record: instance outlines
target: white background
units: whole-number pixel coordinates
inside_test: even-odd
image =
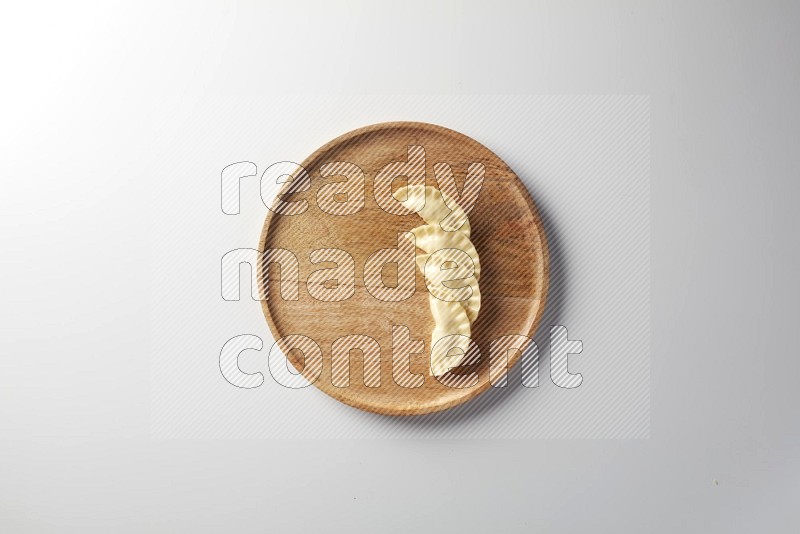
[[[299,7],[193,4],[165,6],[140,2],[127,5],[38,5],[6,7],[0,20],[2,176],[2,363],[0,369],[0,528],[5,532],[211,531],[312,529],[332,531],[612,531],[793,532],[792,514],[800,489],[800,451],[795,334],[798,319],[797,180],[800,131],[799,7],[784,2],[586,3],[486,4],[340,3]],[[254,110],[271,96],[272,95],[648,94],[651,112],[651,426],[648,440],[401,441],[383,440],[151,440],[151,231],[160,232],[153,197],[210,153],[225,163],[265,157],[260,135],[284,125],[262,121]],[[356,124],[329,123],[320,109],[319,137],[288,140],[314,147]],[[188,196],[177,212],[201,209]],[[190,294],[175,309],[191,307]]]

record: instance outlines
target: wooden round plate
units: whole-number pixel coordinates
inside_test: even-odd
[[[291,194],[286,183],[279,196],[286,200],[306,199],[309,207],[300,215],[282,215],[269,211],[264,224],[258,250],[283,249],[293,252],[299,260],[299,300],[280,299],[279,283],[265,284],[262,309],[275,340],[291,334],[300,334],[314,340],[322,350],[322,372],[309,377],[302,352],[291,349],[286,358],[321,390],[336,399],[357,408],[386,415],[418,415],[447,409],[472,399],[489,388],[489,351],[491,341],[509,333],[533,337],[543,312],[548,284],[548,259],[544,228],[533,202],[521,181],[499,157],[471,138],[444,127],[418,122],[393,122],[368,126],[345,134],[324,145],[301,163],[312,180],[309,190]],[[485,177],[479,197],[469,216],[473,241],[481,261],[480,287],[482,300],[480,315],[472,326],[472,337],[481,351],[480,362],[452,372],[477,373],[477,385],[463,388],[448,387],[430,374],[430,338],[433,326],[424,277],[416,268],[416,290],[411,298],[402,302],[384,302],[371,296],[363,285],[364,264],[374,251],[397,247],[397,234],[424,224],[418,215],[399,216],[382,211],[373,196],[373,179],[390,162],[407,161],[410,144],[425,147],[426,186],[438,187],[432,165],[442,161],[450,164],[459,189],[463,187],[468,166],[476,161],[485,165]],[[323,302],[310,296],[305,283],[310,273],[325,266],[311,263],[309,252],[326,248],[345,249],[355,260],[355,294],[342,302]],[[320,166],[335,161],[354,162],[365,174],[365,206],[357,213],[340,217],[323,212],[315,201],[320,186],[343,178],[321,178]],[[365,386],[362,351],[351,351],[349,386],[337,387],[332,379],[331,345],[337,338],[354,334],[367,335],[378,341],[381,351],[380,387]],[[407,325],[412,339],[424,340],[426,353],[411,355],[410,371],[425,376],[422,387],[410,388],[396,384],[392,372],[392,325]],[[272,264],[260,273],[260,280],[280,280],[280,271]],[[509,369],[520,358],[521,351],[509,355]],[[392,274],[387,267],[383,275],[387,285],[391,286]],[[405,180],[399,177],[392,186],[401,186]]]

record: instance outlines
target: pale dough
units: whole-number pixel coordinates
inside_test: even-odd
[[[429,303],[435,325],[431,338],[431,371],[434,376],[441,376],[462,362],[470,346],[471,325],[478,317],[481,299],[478,283],[480,276],[480,261],[476,250],[470,239],[471,228],[467,215],[456,202],[433,187],[414,185],[398,189],[393,196],[405,206],[417,212],[426,224],[409,231],[415,236],[416,247],[425,252],[416,256],[417,264],[424,276],[430,292]],[[459,228],[441,228],[441,222],[452,212],[462,224]],[[453,289],[442,285],[442,281],[449,281],[462,289]],[[442,251],[434,257],[444,261],[428,261],[438,251]],[[455,268],[442,269],[442,265]],[[446,336],[453,336],[441,342]],[[447,356],[453,350],[453,356]]]

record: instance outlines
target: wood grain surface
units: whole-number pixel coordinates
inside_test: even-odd
[[[290,200],[307,199],[309,206],[304,213],[292,216],[267,213],[258,250],[282,248],[293,252],[300,261],[300,300],[282,300],[279,291],[280,270],[273,264],[259,273],[265,294],[261,306],[275,340],[292,333],[311,337],[323,351],[323,369],[314,385],[332,397],[357,408],[387,415],[417,415],[443,410],[467,401],[489,389],[489,342],[507,334],[533,336],[543,313],[548,284],[548,259],[544,228],[531,197],[516,175],[498,156],[471,138],[446,128],[425,123],[396,122],[372,125],[345,134],[324,145],[301,163],[311,177],[311,189],[283,197]],[[394,303],[377,300],[366,291],[363,281],[364,263],[378,249],[397,247],[397,234],[423,224],[418,215],[399,216],[387,213],[378,206],[373,195],[373,177],[390,162],[406,161],[408,145],[422,145],[426,153],[426,185],[438,188],[432,165],[439,162],[449,163],[461,189],[469,163],[479,162],[485,165],[486,175],[479,198],[469,217],[472,228],[472,239],[480,258],[482,307],[477,321],[472,325],[472,338],[481,350],[480,362],[454,370],[454,374],[477,372],[477,385],[465,388],[450,388],[429,374],[430,338],[433,324],[423,275],[416,269],[416,291],[410,299]],[[312,264],[308,253],[320,248],[340,248],[351,254],[355,261],[356,288],[354,296],[342,302],[322,302],[311,297],[304,283],[310,273],[328,265]],[[323,212],[316,203],[316,191],[329,180],[320,176],[321,165],[336,161],[353,162],[365,172],[365,208],[349,216],[336,216]],[[337,388],[332,382],[331,344],[338,338],[353,334],[369,335],[381,346],[381,372],[379,388],[364,385],[362,351],[351,351],[349,386]],[[407,325],[413,338],[425,341],[425,353],[412,356],[410,370],[424,375],[424,384],[417,388],[402,387],[392,379],[392,325]],[[304,360],[300,352],[292,349],[286,357],[298,371],[304,372]],[[520,359],[520,351],[509,357],[509,368]],[[391,269],[383,274],[391,286]],[[404,185],[400,178],[395,185]]]

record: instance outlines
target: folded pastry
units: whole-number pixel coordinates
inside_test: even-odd
[[[415,239],[416,247],[424,252],[416,256],[417,264],[424,276],[429,292],[429,304],[435,325],[431,337],[431,371],[434,376],[441,376],[462,363],[470,346],[471,324],[477,319],[480,308],[480,293],[478,283],[480,276],[480,263],[478,254],[470,239],[471,227],[467,215],[456,202],[431,186],[413,185],[397,189],[393,196],[406,207],[415,211],[424,220],[426,224],[410,230]]]

